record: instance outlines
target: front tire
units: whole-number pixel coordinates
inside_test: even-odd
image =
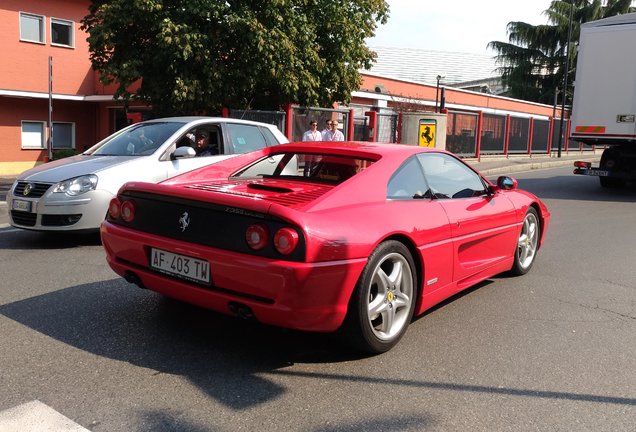
[[[396,345],[405,333],[414,313],[417,292],[414,261],[406,246],[397,241],[390,240],[380,244],[372,253],[358,281],[350,303],[345,326],[345,333],[349,341],[363,351],[376,354],[386,352]]]
[[[541,230],[540,223],[537,212],[534,208],[530,207],[525,216],[518,239],[515,253],[513,266],[511,272],[515,275],[524,275],[530,270],[535,260],[539,245],[539,238]]]

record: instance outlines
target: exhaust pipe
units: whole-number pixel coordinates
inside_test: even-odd
[[[145,289],[145,287],[141,281],[141,280],[138,275],[133,272],[129,271],[126,271],[123,277],[126,281],[132,284],[136,285],[140,288]]]
[[[229,302],[228,307],[230,314],[234,316],[245,320],[249,320],[254,319],[254,315],[251,309],[246,305],[241,303],[235,302]]]

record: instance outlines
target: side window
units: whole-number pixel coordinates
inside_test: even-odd
[[[279,144],[279,143],[275,136],[269,129],[265,127],[261,127],[260,129],[262,134],[264,135],[266,141],[268,146],[271,146]]]
[[[223,149],[220,130],[216,125],[204,124],[190,130],[181,140],[177,142],[177,147],[184,145],[188,145],[188,138],[196,153],[196,155],[202,157],[223,154]]]
[[[483,195],[485,192],[485,185],[480,176],[463,163],[451,156],[443,153],[422,153],[417,156],[424,170],[424,174],[431,189],[432,196],[436,198],[463,198]]]
[[[389,181],[387,189],[387,198],[392,199],[405,199],[422,198],[427,196],[428,187],[420,165],[416,157],[411,157],[396,171]]]
[[[243,124],[227,123],[227,129],[231,147],[232,149],[232,153],[245,153],[263,148],[267,146],[267,144],[264,137],[260,131],[258,126],[247,125]]]

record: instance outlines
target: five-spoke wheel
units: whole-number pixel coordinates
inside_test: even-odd
[[[535,260],[539,245],[540,227],[540,222],[536,210],[530,207],[524,219],[523,223],[517,243],[512,272],[517,275],[522,275],[527,273],[532,266]]]
[[[354,343],[363,350],[374,353],[385,352],[394,346],[404,334],[413,316],[417,289],[416,285],[415,268],[411,254],[408,249],[402,243],[395,241],[386,241],[378,246],[371,256],[357,284],[350,306],[347,327],[348,333]]]

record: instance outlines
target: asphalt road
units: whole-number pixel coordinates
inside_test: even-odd
[[[521,187],[537,193],[554,214],[547,241],[530,273],[520,279],[501,275],[455,297],[417,319],[397,347],[383,355],[362,358],[327,335],[307,334],[266,327],[223,317],[140,290],[119,279],[106,265],[97,236],[50,236],[7,228],[0,229],[0,429],[21,413],[40,407],[58,415],[55,430],[130,431],[256,431],[633,431],[636,423],[636,312],[635,217],[636,187],[611,192],[599,188],[597,179],[572,176],[570,166],[515,174]],[[14,422],[21,432],[27,425]]]

